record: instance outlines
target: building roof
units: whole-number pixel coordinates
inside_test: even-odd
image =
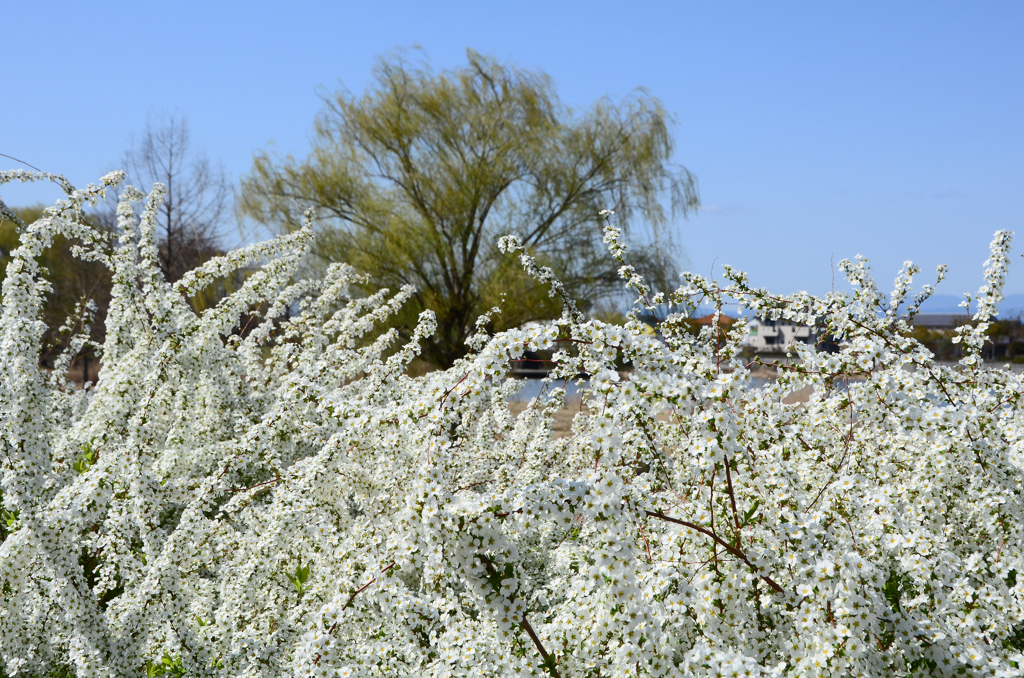
[[[970,321],[970,316],[966,313],[921,313],[916,316],[913,321],[913,325],[919,327],[942,329],[951,329],[966,324]]]
[[[691,318],[689,322],[696,324],[710,326],[713,322],[714,314],[709,314],[699,318]],[[719,319],[719,324],[723,326],[730,326],[737,321],[733,318],[722,314]]]

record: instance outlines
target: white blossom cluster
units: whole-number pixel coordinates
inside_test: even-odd
[[[138,191],[123,191],[117,243],[76,217],[82,206],[121,180],[112,174],[101,186],[75,191],[34,224],[25,224],[4,281],[0,325],[0,417],[3,517],[0,550],[0,669],[10,676],[725,676],[1004,676],[1021,674],[1024,621],[1021,377],[981,364],[982,333],[1001,295],[1011,235],[997,233],[975,324],[961,333],[966,356],[956,367],[940,366],[906,331],[923,297],[902,308],[916,269],[907,264],[890,297],[877,291],[864,260],[842,263],[855,293],[778,297],[749,286],[745,275],[727,268],[726,284],[688,274],[677,293],[648,302],[664,319],[661,337],[650,336],[636,320],[620,327],[586,319],[571,305],[556,323],[476,338],[466,356],[450,369],[412,379],[405,370],[436,322],[424,312],[408,344],[381,328],[412,291],[358,296],[352,269],[333,265],[322,279],[297,279],[311,229],[212,260],[173,286],[164,281],[155,262],[154,219],[162,189],[151,193],[140,221],[132,215]],[[84,391],[39,368],[40,310],[46,283],[35,259],[58,233],[81,241],[79,253],[109,265],[114,284],[99,382]],[[693,337],[677,311],[699,298],[718,306],[730,296],[763,316],[818,326],[837,340],[838,353],[800,345],[778,380],[757,389],[737,354],[745,323],[737,322],[722,345],[716,325]],[[510,360],[550,349],[556,362],[548,394],[514,418],[505,401],[522,383],[508,378]],[[240,290],[198,315],[187,297],[237,267],[258,265]],[[555,439],[550,432],[565,381],[590,374],[570,435]],[[525,267],[565,294],[551,274],[522,254]],[[614,228],[605,234],[615,259],[628,256]],[[623,262],[625,282],[644,296],[645,283]],[[808,401],[788,404],[784,395],[810,386]]]

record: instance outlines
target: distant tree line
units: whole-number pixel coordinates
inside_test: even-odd
[[[1010,359],[1016,362],[1024,362],[1024,323],[1019,315],[993,321],[986,332],[988,340],[982,350],[982,357],[989,360]],[[915,326],[910,335],[927,348],[940,360],[958,360],[963,356],[962,345],[953,341],[957,334],[955,328],[934,328]],[[965,315],[960,325],[971,325],[970,318]]]
[[[212,257],[223,253],[221,237],[226,218],[230,213],[231,190],[223,170],[213,165],[204,153],[195,151],[187,123],[183,118],[165,117],[151,121],[118,163],[126,172],[128,184],[147,190],[160,181],[168,191],[157,220],[158,250],[161,274],[169,281],[176,281],[186,272]],[[42,253],[41,262],[51,286],[47,295],[43,316],[46,326],[40,360],[48,366],[66,345],[72,334],[80,334],[87,325],[92,343],[101,344],[105,337],[105,319],[110,300],[111,280],[109,270],[100,263],[80,260],[71,253],[76,242],[58,236],[51,247]],[[10,208],[16,220],[0,216],[0,281],[5,275],[11,252],[19,245],[20,231],[44,215],[43,206]],[[79,217],[107,234],[112,248],[117,235],[116,196],[110,201]],[[238,284],[239,280],[223,280],[221,285],[205,290],[189,302],[198,310],[211,306]],[[91,379],[90,361],[95,372],[91,345],[86,345],[75,358],[71,374],[78,382]]]
[[[686,215],[698,205],[696,179],[683,167],[672,163],[671,118],[658,100],[639,90],[618,104],[604,99],[579,112],[561,103],[549,78],[541,72],[522,70],[468,50],[466,66],[438,73],[402,54],[378,61],[371,86],[360,96],[343,90],[327,97],[316,121],[312,152],[304,160],[257,152],[251,172],[242,180],[235,210],[240,219],[252,218],[274,232],[285,233],[300,227],[306,209],[316,210],[318,235],[308,269],[312,273],[332,262],[345,262],[366,275],[364,291],[413,285],[417,292],[390,324],[407,338],[420,312],[430,308],[438,317],[438,331],[427,340],[423,355],[428,367],[446,367],[463,354],[478,317],[499,305],[502,311],[489,316],[493,332],[558,315],[562,307],[544,286],[524,274],[518,261],[497,251],[496,238],[515,233],[540,264],[550,267],[585,310],[614,307],[621,292],[617,271],[604,252],[602,210],[611,209],[632,247],[630,261],[658,290],[673,287],[680,253],[668,226],[673,215]],[[159,264],[164,277],[172,282],[196,265],[220,253],[233,196],[224,172],[193,147],[185,120],[165,117],[151,122],[119,162],[130,184],[147,191],[158,181],[168,190],[159,215]],[[85,299],[99,307],[93,331],[100,342],[110,282],[99,266],[71,261],[69,243],[56,243],[46,256],[55,277],[47,311],[48,337],[54,339],[68,312]],[[117,236],[114,202],[85,217]],[[213,304],[240,281],[227,279],[222,287],[190,301],[198,309]],[[7,223],[2,235],[11,247],[17,241],[17,225]],[[40,216],[40,208],[23,208],[25,222]]]
[[[98,263],[79,259],[73,256],[71,249],[75,243],[61,236],[57,236],[52,246],[42,253],[40,263],[51,286],[43,312],[43,317],[46,327],[40,359],[43,363],[52,364],[52,359],[65,347],[70,336],[82,332],[88,315],[92,316],[89,335],[94,343],[100,343],[105,339],[104,324],[110,297],[111,283],[109,269]],[[11,260],[11,253],[18,247],[21,228],[43,217],[43,207],[24,207],[11,210],[20,223],[0,215],[0,279],[6,276],[7,265]],[[91,347],[86,347],[78,360],[80,364],[84,361],[87,374]],[[90,303],[96,309],[88,314]]]

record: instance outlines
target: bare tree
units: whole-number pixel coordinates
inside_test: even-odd
[[[220,252],[219,244],[222,225],[230,210],[231,191],[223,168],[212,164],[204,152],[192,149],[187,119],[171,115],[149,120],[141,137],[134,141],[121,161],[129,182],[142,189],[149,189],[156,181],[165,185],[167,192],[158,220],[160,267],[168,281],[176,281],[192,268]]]

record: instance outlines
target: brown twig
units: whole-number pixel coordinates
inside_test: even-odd
[[[741,528],[739,520],[739,516],[735,499],[735,495],[731,479],[730,464],[728,456],[724,456],[724,463],[726,475],[727,485],[734,521],[736,532],[736,542],[739,544]]]
[[[360,593],[377,581],[377,577],[374,577],[363,586],[353,592],[348,600],[343,607],[342,610],[347,609],[352,603],[358,594]],[[383,575],[395,566],[395,562],[392,562],[381,570],[378,576]],[[333,633],[334,627],[333,625],[331,630]],[[337,622],[335,622],[336,627]]]
[[[39,172],[43,172],[44,171],[24,161],[9,155],[0,153],[0,156],[10,159],[25,165]]]
[[[463,377],[445,393],[440,400],[439,406],[439,410],[443,409],[444,402],[451,393],[469,376],[469,372],[468,372],[462,376]]]
[[[527,633],[538,650],[543,660],[545,666],[553,678],[560,678],[554,661],[547,652],[539,638],[530,624],[524,612],[520,625]],[[477,554],[489,576],[493,575],[496,571],[493,562],[485,554]]]
[[[256,316],[259,312],[263,305],[263,302],[261,302],[238,334],[243,335]]]
[[[266,485],[283,480],[283,477],[278,477],[244,488],[227,488],[226,491],[229,492],[242,492],[258,488],[262,486]]]
[[[784,593],[784,589],[780,585],[767,575],[761,574],[759,570],[747,557],[744,553],[724,540],[715,533],[703,527],[690,522],[664,515],[659,512],[645,511],[646,515],[650,517],[654,517],[662,520],[684,526],[699,532],[707,536],[743,562],[774,590],[778,593]]]
[[[522,628],[526,631],[537,648],[543,660],[544,665],[549,671],[553,678],[561,678],[553,662],[524,614],[521,623]]]

